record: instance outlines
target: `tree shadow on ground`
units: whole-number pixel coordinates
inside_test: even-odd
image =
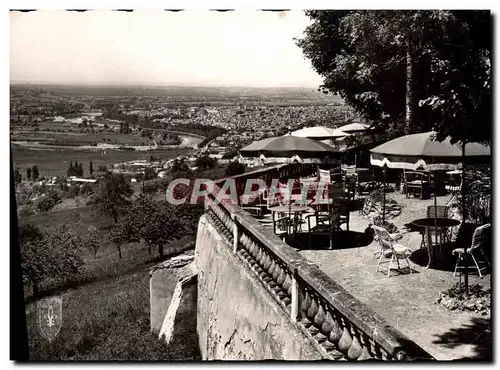
[[[370,245],[373,241],[373,235],[369,232],[362,233],[354,231],[346,231],[342,231],[334,232],[332,235],[332,250],[337,250],[363,247]],[[287,243],[293,247],[302,250],[326,250],[330,249],[330,239],[328,235],[322,234],[316,234],[302,233],[295,236],[293,240],[288,240]]]
[[[470,323],[458,328],[454,328],[443,334],[437,336],[438,338],[432,342],[434,343],[449,348],[455,348],[464,345],[474,345],[474,355],[457,359],[458,360],[493,361],[493,349],[491,319],[486,319],[478,317],[472,318]]]
[[[442,247],[443,249],[442,256],[439,258],[433,257],[431,263],[430,268],[442,271],[446,271],[452,273],[454,270],[457,257],[452,255],[453,249],[459,247],[454,243],[444,243]],[[410,257],[410,260],[414,263],[422,267],[426,267],[429,261],[429,256],[427,248],[421,248],[414,251]]]
[[[442,254],[440,258],[433,257],[431,264],[429,268],[430,269],[449,272],[451,275],[454,271],[457,260],[458,255],[453,255],[452,252],[455,248],[459,248],[461,246],[454,242],[449,243],[443,243],[442,248]],[[427,266],[429,259],[427,248],[421,248],[414,251],[410,257],[410,260],[414,263],[422,267]],[[471,259],[469,261],[468,275],[475,276],[479,276],[477,269]],[[486,268],[481,271],[483,275],[489,274],[489,269]],[[480,267],[485,266],[481,258],[479,261]],[[463,272],[463,268],[458,270],[457,275],[458,278],[458,272]]]

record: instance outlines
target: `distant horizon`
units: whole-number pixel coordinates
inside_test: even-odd
[[[319,87],[307,86],[263,86],[241,85],[227,85],[205,84],[161,84],[139,83],[94,83],[90,84],[80,83],[67,83],[44,81],[45,82],[35,81],[10,81],[9,85],[39,85],[62,86],[94,87],[132,87],[130,86],[139,87],[155,87],[159,88],[180,87],[196,87],[219,88],[240,88],[263,89],[297,89],[312,90],[318,91]],[[326,94],[330,95],[334,96],[334,94]]]

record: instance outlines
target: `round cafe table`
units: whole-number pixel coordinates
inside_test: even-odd
[[[293,215],[292,222],[292,234],[296,234],[298,231],[298,227],[300,224],[300,214],[304,212],[312,211],[311,207],[304,205],[297,205],[293,204],[291,205],[284,205],[269,207],[269,211],[271,211],[273,215],[273,220],[275,219],[274,215],[276,212],[281,213],[290,213]]]
[[[441,258],[442,254],[442,240],[441,236],[439,232],[436,236],[436,242],[434,245],[432,242],[432,232],[435,227],[441,229],[450,227],[454,227],[460,225],[460,221],[455,219],[447,218],[434,218],[425,218],[414,220],[411,224],[417,227],[425,230],[425,232],[422,236],[422,244],[420,245],[425,245],[428,251],[429,260],[426,268],[429,268],[433,260]],[[427,243],[425,243],[425,239],[427,236]],[[439,243],[437,242],[438,237],[439,235]]]

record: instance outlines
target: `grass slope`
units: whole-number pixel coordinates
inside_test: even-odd
[[[94,360],[103,361],[107,360],[170,361],[179,361],[200,360],[196,333],[184,331],[182,336],[175,341],[173,345],[168,346],[149,330],[149,278],[147,268],[143,270],[109,280],[95,283],[68,292],[63,295],[63,321],[61,331],[51,343],[41,335],[38,326],[35,304],[33,303],[27,307],[28,312],[27,316],[30,354],[30,360]]]

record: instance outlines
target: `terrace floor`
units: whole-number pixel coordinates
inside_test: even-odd
[[[387,277],[387,273],[376,272],[377,259],[374,259],[374,253],[378,251],[378,244],[363,233],[368,226],[368,220],[361,216],[358,211],[351,212],[350,232],[344,234],[343,239],[335,242],[332,250],[326,249],[321,245],[328,245],[328,240],[314,242],[312,248],[306,248],[307,233],[297,236],[298,243],[290,243],[300,251],[306,258],[315,263],[327,274],[340,284],[355,297],[379,314],[389,323],[411,339],[439,360],[448,360],[470,358],[491,358],[492,337],[491,332],[490,317],[461,311],[451,311],[439,304],[435,303],[441,292],[450,288],[459,281],[459,277],[453,277],[455,258],[451,254],[451,248],[444,264],[432,266],[426,270],[427,258],[426,250],[420,249],[421,235],[417,232],[407,232],[398,243],[409,247],[414,252],[411,257],[412,275],[407,269],[391,272],[391,277]],[[402,207],[402,213],[391,220],[403,232],[404,225],[416,219],[426,217],[427,206],[433,205],[434,199],[424,200],[409,198],[397,192],[388,194],[388,198],[394,198]],[[469,285],[478,283],[490,289],[491,280],[489,274],[481,279],[477,276],[477,272],[473,271],[469,277]],[[445,196],[437,198],[438,205],[445,205],[451,197]]]

